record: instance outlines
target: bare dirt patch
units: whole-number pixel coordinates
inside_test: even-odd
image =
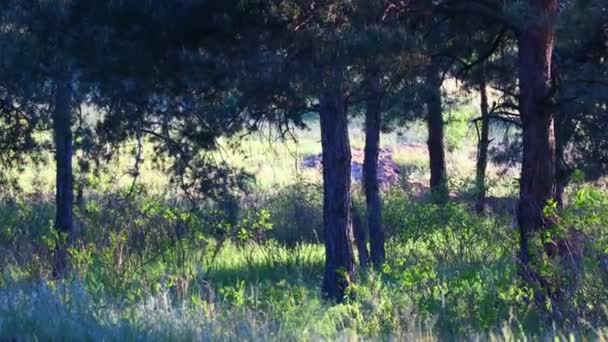
[[[379,186],[383,189],[385,189],[400,182],[401,178],[401,170],[398,164],[393,161],[392,152],[390,149],[383,148],[379,150],[378,167],[378,178]],[[351,165],[351,178],[353,182],[361,183],[363,178],[364,151],[359,148],[353,148],[351,152],[352,156]],[[306,156],[302,163],[303,167],[310,169],[315,169],[322,173],[322,154]]]

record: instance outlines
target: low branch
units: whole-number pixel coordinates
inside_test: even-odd
[[[521,127],[521,122],[518,120],[508,117],[497,115],[489,115],[486,117],[478,117],[473,119],[472,120],[473,123],[478,124],[476,123],[483,120],[486,118],[489,120],[492,119],[503,122],[519,127]]]

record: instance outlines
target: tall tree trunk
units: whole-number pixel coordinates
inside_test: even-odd
[[[535,21],[531,23],[520,32],[518,38],[519,57],[520,105],[520,112],[523,130],[523,149],[522,170],[520,182],[520,197],[518,207],[518,218],[521,240],[520,253],[523,275],[532,281],[537,276],[529,269],[530,257],[528,242],[531,233],[545,229],[550,223],[550,219],[544,216],[543,209],[547,202],[553,198],[555,187],[555,153],[554,120],[550,100],[552,89],[551,67],[554,37],[554,21],[557,14],[558,0],[528,0],[536,16]]]
[[[354,259],[352,242],[353,238],[351,220],[351,157],[345,96],[341,89],[332,89],[324,91],[320,98],[320,117],[323,155],[324,209],[323,216],[326,254],[326,260],[323,287],[323,292],[327,299],[338,302],[344,301],[347,288],[354,279]]]
[[[74,235],[73,218],[73,201],[74,203],[72,164],[73,148],[71,124],[72,110],[72,100],[71,77],[65,75],[58,79],[56,83],[55,106],[53,116],[53,121],[54,139],[56,151],[56,210],[55,229],[59,233],[59,237],[55,252],[53,273],[55,277],[60,277],[64,275],[68,268],[68,262],[67,249],[73,242]]]
[[[441,92],[442,80],[439,67],[435,61],[432,61],[427,71],[427,84],[429,88],[427,103],[428,146],[430,161],[430,174],[431,172],[430,186],[433,198],[436,202],[441,203],[446,202],[448,197],[447,178],[445,158],[444,137],[444,127],[442,101]]]
[[[478,191],[476,206],[476,210],[478,214],[482,214],[485,210],[486,206],[486,173],[488,161],[489,137],[490,123],[489,114],[489,105],[488,100],[485,70],[483,68],[480,81],[480,96],[481,100],[480,104],[481,116],[481,129],[479,137],[479,141],[476,171],[476,183]]]
[[[381,117],[381,100],[377,85],[373,83],[372,87],[376,90],[371,92],[369,97],[366,102],[365,133],[366,133],[363,170],[363,182],[366,199],[367,209],[367,220],[370,239],[370,252],[371,260],[375,266],[380,266],[383,262],[385,258],[385,232],[382,224],[381,211],[381,201],[378,180],[378,162],[380,143]]]

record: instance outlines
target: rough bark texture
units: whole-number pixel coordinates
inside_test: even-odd
[[[476,211],[480,214],[484,213],[486,206],[486,171],[488,162],[489,136],[490,125],[489,118],[489,107],[485,74],[482,69],[482,73],[480,81],[480,96],[481,100],[480,104],[481,116],[481,129],[479,133],[479,141],[476,170],[476,181],[478,192],[476,204]]]
[[[368,250],[367,246],[367,242],[365,228],[359,211],[353,204],[351,213],[352,217],[352,224],[355,241],[357,247],[359,259],[359,265],[363,268],[367,268],[370,259]]]
[[[55,277],[61,277],[66,273],[68,266],[67,248],[72,244],[74,232],[73,221],[73,207],[74,199],[73,188],[72,159],[73,153],[71,123],[72,94],[70,77],[65,76],[56,81],[55,106],[53,116],[53,121],[54,139],[56,151],[55,155],[56,161],[56,211],[55,228],[59,235],[58,243],[55,251],[54,266],[53,272]]]
[[[320,117],[323,155],[324,207],[323,217],[326,253],[326,260],[323,287],[323,292],[327,299],[338,302],[344,301],[347,288],[354,279],[354,259],[352,242],[353,238],[351,220],[351,183],[350,179],[351,171],[351,154],[348,131],[346,104],[343,92],[337,89],[325,91],[320,97]]]
[[[385,258],[385,235],[381,215],[381,201],[378,180],[378,160],[380,144],[381,114],[381,107],[380,98],[376,92],[372,92],[371,96],[367,100],[366,107],[365,130],[366,135],[363,170],[363,182],[366,199],[367,209],[367,222],[370,238],[370,254],[372,263],[376,266],[380,266],[383,262]]]
[[[440,203],[447,201],[448,194],[447,183],[447,176],[445,159],[444,138],[444,127],[441,91],[442,81],[440,73],[440,68],[433,61],[428,69],[427,81],[429,89],[427,101],[428,115],[427,113],[428,137],[428,146],[430,161],[430,170],[431,174],[430,185],[431,190],[434,200]]]
[[[536,13],[535,20],[519,33],[518,42],[519,53],[520,111],[523,129],[523,149],[522,170],[520,182],[520,196],[518,208],[518,220],[520,229],[521,245],[520,257],[525,277],[533,276],[529,271],[530,254],[528,250],[528,241],[531,233],[542,230],[550,224],[550,220],[544,216],[543,209],[547,202],[552,199],[555,191],[555,153],[554,118],[551,108],[550,100],[552,89],[551,65],[554,37],[554,18],[557,12],[557,0],[529,0],[531,7]]]

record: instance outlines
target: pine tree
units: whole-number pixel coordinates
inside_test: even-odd
[[[56,215],[54,227],[58,234],[53,273],[58,277],[62,276],[67,268],[67,250],[74,237],[73,216],[73,181],[72,168],[73,148],[71,120],[76,105],[74,91],[76,84],[73,77],[75,57],[70,52],[77,37],[75,32],[85,35],[89,32],[81,27],[81,23],[74,19],[71,5],[56,2],[40,3],[36,1],[8,2],[4,9],[5,19],[10,21],[9,29],[3,32],[5,37],[14,37],[10,42],[10,48],[14,53],[12,57],[18,56],[25,59],[7,58],[4,65],[6,69],[15,68],[26,76],[21,78],[5,79],[7,86],[6,98],[14,107],[31,108],[41,105],[47,107],[46,111],[30,110],[22,112],[27,122],[41,124],[45,115],[50,111],[54,141],[56,168]],[[28,93],[21,92],[18,88],[29,89]]]

